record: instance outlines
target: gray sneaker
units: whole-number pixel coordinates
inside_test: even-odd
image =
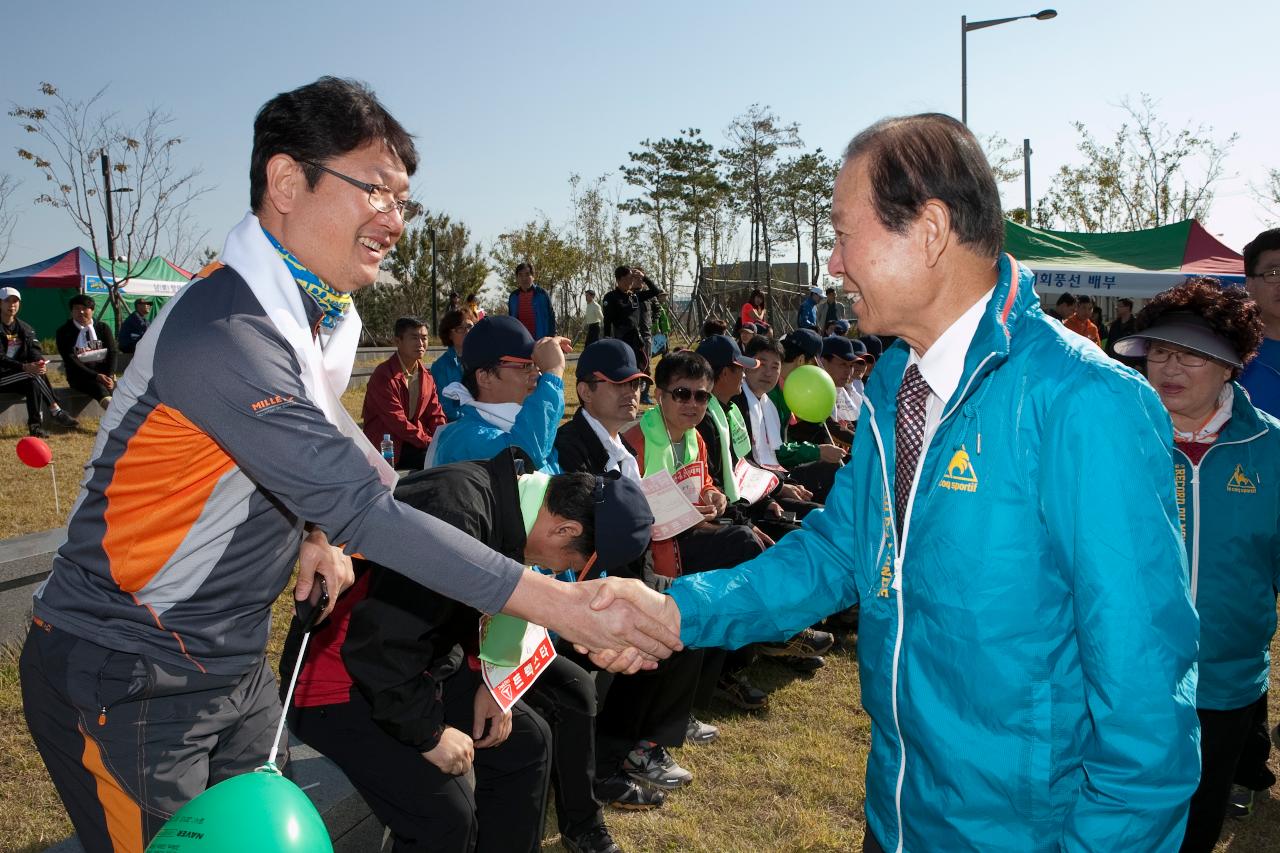
[[[665,747],[650,741],[638,742],[622,763],[622,771],[637,781],[654,787],[671,790],[689,785],[693,778],[690,772],[677,764]]]
[[[690,715],[686,732],[686,743],[696,745],[708,744],[718,739],[719,735],[718,727],[703,722]]]
[[[51,417],[59,426],[70,429],[79,428],[79,421],[69,414],[65,409],[60,408],[55,412],[51,413]]]

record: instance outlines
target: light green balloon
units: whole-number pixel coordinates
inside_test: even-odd
[[[826,371],[816,365],[804,365],[793,370],[786,380],[783,390],[784,401],[798,419],[812,423],[821,423],[832,415],[836,399],[836,389],[833,381]]]
[[[163,826],[147,848],[147,853],[332,853],[333,847],[321,817],[303,791],[278,773],[263,769],[228,779],[207,790],[186,804]]]

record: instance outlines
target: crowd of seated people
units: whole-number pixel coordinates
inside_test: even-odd
[[[576,368],[577,410],[565,418],[565,338],[534,338],[517,317],[492,315],[474,324],[464,312],[449,311],[437,331],[448,348],[428,371],[423,365],[428,327],[412,317],[396,323],[396,352],[374,372],[363,408],[364,430],[372,442],[390,434],[402,472],[396,498],[443,519],[540,570],[569,581],[604,570],[662,590],[677,576],[737,565],[765,551],[822,505],[806,481],[829,485],[844,453],[828,445],[786,441],[786,422],[770,398],[788,349],[748,327],[746,356],[721,321],[710,321],[696,350],[674,350],[658,362],[651,381],[627,341],[607,336],[584,348]],[[606,674],[568,644],[555,640],[557,656],[509,712],[500,711],[478,673],[480,614],[362,561],[359,579],[311,640],[290,720],[296,734],[338,763],[391,831],[397,849],[536,849],[543,803],[550,788],[563,844],[572,851],[616,851],[602,808],[653,809],[694,779],[672,753],[714,742],[720,729],[697,718],[716,699],[750,712],[768,708],[768,695],[745,676],[746,668],[762,653],[803,674],[822,666],[835,637],[814,627],[788,640],[740,649],[687,649],[635,675]],[[703,520],[669,539],[650,541],[652,520],[639,483],[661,471],[686,485]],[[628,523],[609,522],[610,535],[592,541],[585,518],[601,498],[583,499],[600,482],[645,530],[636,553],[604,563],[600,557]],[[527,505],[524,489],[535,477],[552,485],[543,503],[547,521],[516,517]],[[792,366],[819,358],[823,343],[789,340]],[[738,488],[746,466],[763,473],[769,485],[758,495]],[[556,532],[577,532],[577,546],[554,550]],[[655,404],[645,410],[640,402],[652,386]],[[291,646],[297,646],[301,625],[294,624]],[[473,783],[453,784],[469,772]]]

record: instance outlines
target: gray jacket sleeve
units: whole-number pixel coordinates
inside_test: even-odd
[[[196,327],[190,336],[163,336],[157,343],[154,380],[161,398],[213,439],[256,484],[296,516],[321,528],[333,543],[394,570],[443,595],[490,614],[502,609],[525,569],[445,523],[395,501],[351,439],[341,433],[308,398],[294,353],[266,318],[241,315]]]

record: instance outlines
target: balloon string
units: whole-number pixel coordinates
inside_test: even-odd
[[[288,712],[297,681],[305,660],[305,653],[310,635],[309,631],[304,633],[283,705],[273,745],[268,758],[268,765],[274,766],[276,756],[278,752]]]
[[[49,466],[51,471],[54,499],[55,497],[55,511],[57,516],[61,517],[60,504],[57,488],[56,473],[54,463],[50,462]]]

